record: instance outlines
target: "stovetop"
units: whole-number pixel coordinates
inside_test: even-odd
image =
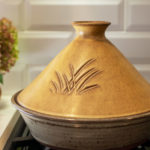
[[[33,138],[29,130],[21,116],[20,117],[17,122],[7,142],[3,150],[56,150],[56,149],[51,149],[53,148],[46,147],[42,145]],[[150,150],[150,141],[148,141],[143,144],[138,146],[133,149],[129,149],[132,150]],[[58,148],[57,150],[60,150]]]

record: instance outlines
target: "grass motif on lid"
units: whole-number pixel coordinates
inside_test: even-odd
[[[50,88],[50,91],[53,93],[66,94],[70,94],[74,92],[77,94],[81,94],[92,89],[100,87],[98,84],[87,85],[89,81],[95,77],[97,75],[103,72],[93,68],[91,68],[87,70],[85,70],[88,66],[92,64],[96,59],[90,59],[87,61],[82,65],[75,71],[74,66],[71,64],[69,64],[70,75],[69,79],[65,73],[61,75],[60,73],[56,71],[55,73],[57,78],[57,82],[52,80],[51,81],[52,88]]]

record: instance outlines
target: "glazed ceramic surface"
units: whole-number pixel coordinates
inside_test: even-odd
[[[150,137],[150,86],[144,79],[111,42],[106,39],[105,34],[106,29],[110,23],[98,21],[96,22],[74,22],[73,25],[77,33],[77,37],[51,61],[45,69],[29,86],[22,91],[18,93],[12,98],[12,102],[21,113],[29,128],[34,138],[44,144],[49,146],[75,150],[107,150],[120,148],[138,144],[146,140]]]
[[[150,138],[150,112],[138,115],[131,116],[118,118],[106,119],[80,119],[68,118],[56,117],[48,115],[44,115],[30,110],[25,108],[18,104],[17,99],[18,92],[12,99],[13,103],[20,112],[29,128],[33,137],[41,143],[48,146],[61,149],[78,150],[115,150],[125,148],[130,148],[134,147]]]
[[[55,116],[79,118],[108,118],[125,116],[138,114],[150,111],[150,86],[113,44],[105,38],[105,31],[110,23],[108,22],[98,21],[96,22],[74,22],[73,25],[77,33],[77,37],[53,59],[41,74],[26,88],[18,95],[18,103],[27,108],[41,113]]]

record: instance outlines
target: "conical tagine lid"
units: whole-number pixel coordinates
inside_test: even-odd
[[[20,105],[31,110],[52,116],[79,118],[105,118],[120,117],[139,114],[150,111],[150,86],[113,44],[106,39],[104,34],[106,29],[110,23],[101,21],[95,22],[74,22],[73,25],[77,33],[77,37],[64,49],[54,58],[40,75],[26,88],[18,95],[17,100]]]

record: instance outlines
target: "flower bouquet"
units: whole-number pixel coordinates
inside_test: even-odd
[[[18,57],[18,42],[17,31],[16,29],[8,19],[4,18],[0,19],[0,84],[3,84],[3,75],[7,72],[9,72],[10,68],[15,65],[16,61]],[[0,96],[1,94],[1,87],[0,89]]]

